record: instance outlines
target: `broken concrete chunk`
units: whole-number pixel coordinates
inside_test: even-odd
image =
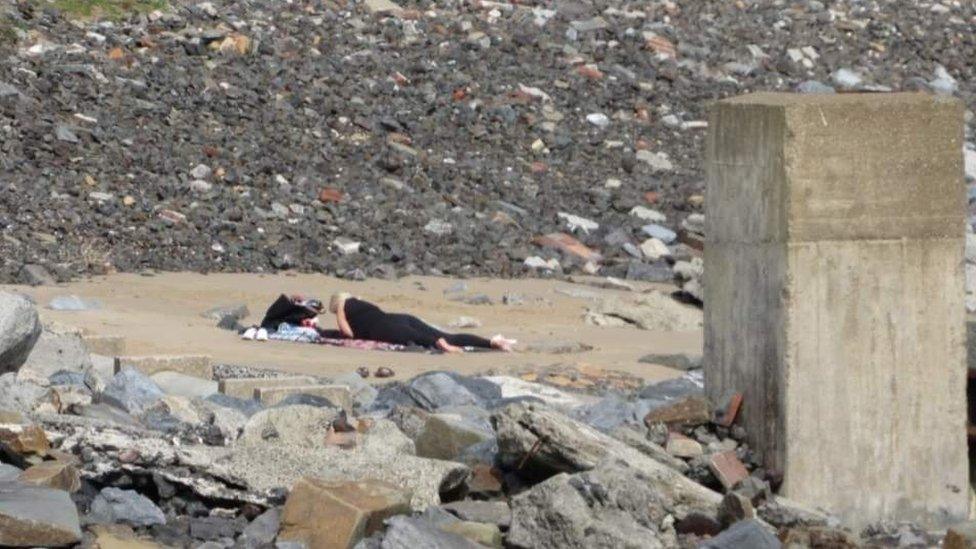
[[[81,532],[77,510],[67,492],[46,488],[11,482],[0,482],[0,545],[19,547],[55,547],[73,544],[81,541]]]
[[[304,542],[310,547],[352,547],[360,540],[383,527],[383,520],[398,514],[410,513],[410,494],[388,483],[372,480],[358,481],[332,482],[311,478],[305,478],[296,483],[292,488],[281,515],[281,527],[278,540]]]

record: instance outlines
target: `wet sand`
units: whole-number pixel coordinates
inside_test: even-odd
[[[2,286],[34,297],[44,321],[81,328],[93,334],[124,336],[128,355],[159,354],[207,354],[215,362],[329,376],[355,370],[358,366],[394,368],[399,380],[428,370],[451,370],[464,373],[507,372],[554,366],[615,370],[654,380],[677,376],[681,372],[637,361],[647,353],[701,352],[702,332],[652,332],[630,327],[597,327],[584,324],[583,317],[591,298],[629,293],[560,281],[530,280],[465,279],[466,295],[487,294],[493,305],[470,305],[450,299],[443,291],[459,282],[453,278],[409,277],[393,281],[352,282],[319,275],[291,275],[163,273],[153,275],[117,274],[48,287]],[[463,331],[488,336],[498,333],[518,339],[522,351],[513,353],[468,353],[460,355],[366,351],[300,343],[243,341],[234,333],[216,328],[214,321],[200,314],[218,305],[246,303],[251,313],[244,323],[258,323],[268,305],[281,293],[315,296],[325,301],[338,290],[348,291],[393,312],[409,312],[449,331]],[[82,311],[55,311],[46,307],[54,296],[73,295],[101,302],[101,309]],[[523,351],[530,343],[546,341],[579,342],[594,347],[590,351],[562,354]],[[462,315],[481,320],[482,327],[456,330],[447,326]],[[505,293],[519,294],[525,302],[506,306],[501,301]],[[334,326],[334,317],[326,314],[319,318],[322,325]],[[582,297],[567,295],[559,290],[586,295]]]

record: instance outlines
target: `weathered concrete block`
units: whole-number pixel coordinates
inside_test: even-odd
[[[784,473],[783,495],[829,509],[855,526],[882,519],[946,523],[966,518],[968,507],[965,379],[966,371],[963,275],[965,188],[962,182],[962,107],[952,99],[917,94],[821,95],[754,94],[719,102],[712,111],[708,143],[707,242],[705,253],[705,377],[707,394],[717,403],[736,391],[744,394],[741,416],[753,447],[761,452],[768,468]]]
[[[164,371],[172,371],[206,379],[213,379],[213,368],[209,356],[203,355],[158,355],[154,356],[140,356],[116,357],[114,368],[116,374],[126,367],[131,367],[149,375]]]
[[[126,343],[125,338],[121,336],[105,335],[98,335],[84,334],[82,338],[89,351],[94,354],[106,356],[123,356],[126,351]]]
[[[241,399],[249,399],[253,398],[257,388],[288,387],[294,387],[306,385],[311,385],[315,383],[313,378],[306,376],[293,376],[295,377],[271,378],[249,378],[227,379],[220,380],[218,388],[219,392],[228,396]]]
[[[352,412],[352,397],[348,386],[340,385],[301,385],[299,386],[269,387],[260,387],[254,390],[254,398],[266,406],[273,406],[291,395],[303,394],[322,397],[345,410]]]

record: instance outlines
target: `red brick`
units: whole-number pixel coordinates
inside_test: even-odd
[[[318,198],[323,203],[340,203],[344,197],[343,193],[339,189],[332,187],[326,187],[321,190]]]
[[[729,427],[733,424],[737,416],[743,400],[743,395],[740,393],[735,393],[729,400],[728,404],[725,409],[720,420],[717,423],[722,426]]]
[[[709,460],[709,468],[725,489],[729,490],[733,488],[740,482],[749,476],[748,471],[739,459],[734,451],[727,451],[718,453],[712,455]]]
[[[698,425],[706,423],[711,420],[711,412],[708,400],[701,396],[689,396],[679,400],[675,401],[650,411],[644,418],[645,424],[649,426],[659,423],[663,423],[667,425]]]
[[[580,65],[577,69],[577,73],[582,76],[591,80],[601,80],[604,76],[602,72],[594,65]]]
[[[537,237],[533,239],[534,244],[544,247],[555,248],[566,253],[573,255],[587,261],[599,261],[603,258],[599,253],[589,248],[571,236],[564,233],[552,233],[547,235]]]

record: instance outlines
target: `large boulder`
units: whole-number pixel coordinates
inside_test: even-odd
[[[675,513],[675,503],[668,494],[657,490],[658,483],[638,470],[620,462],[611,462],[582,473],[557,475],[512,498],[512,521],[507,540],[512,546],[538,549],[589,548],[629,548],[638,549],[677,546],[676,534],[668,517]]]
[[[646,478],[646,483],[653,486],[674,508],[714,515],[722,497],[682,475],[670,466],[660,462],[622,442],[557,412],[531,404],[517,403],[496,411],[491,418],[498,436],[499,458],[503,466],[541,479],[561,473],[576,473],[590,470],[608,462],[621,461],[627,463]]]
[[[0,373],[15,372],[24,364],[41,334],[42,329],[36,308],[30,300],[23,296],[6,292],[0,292]]]
[[[56,373],[64,371],[69,372],[86,373],[92,369],[92,360],[88,349],[82,338],[81,333],[76,330],[64,329],[50,326],[43,329],[27,359],[20,370],[20,376],[28,375],[46,379]]]
[[[81,541],[81,534],[78,513],[67,492],[58,490],[4,481],[0,486],[0,546],[27,547],[46,547],[70,545]]]
[[[33,411],[40,403],[44,402],[48,392],[46,388],[35,383],[18,379],[17,374],[12,372],[8,372],[0,375],[0,407],[5,410],[25,413]]]
[[[700,329],[703,323],[703,316],[700,309],[679,303],[666,294],[659,292],[652,292],[635,296],[621,297],[610,297],[596,304],[590,312],[591,318],[604,318],[620,320],[628,324],[632,324],[641,329],[656,331],[692,331]]]

